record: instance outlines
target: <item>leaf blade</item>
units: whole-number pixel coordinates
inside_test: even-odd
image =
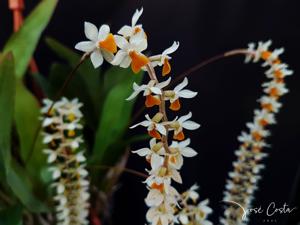
[[[93,153],[91,161],[93,163],[101,163],[107,153],[109,146],[115,143],[120,142],[126,133],[130,120],[131,114],[135,101],[126,101],[125,99],[129,96],[132,91],[132,82],[140,83],[142,78],[142,74],[134,75],[130,69],[118,69],[113,73],[109,73],[109,76],[114,76],[117,81],[123,80],[120,82],[108,81],[115,86],[108,88],[108,93],[105,99],[102,109],[101,116],[95,138],[95,141],[93,149]]]
[[[6,182],[14,193],[26,207],[33,211],[45,211],[47,207],[35,197],[32,187],[32,184],[29,179],[27,172],[17,164],[11,154],[12,145],[11,140],[11,136],[15,113],[16,83],[14,64],[12,53],[8,53],[0,63],[0,120],[1,124],[0,129],[0,153],[1,153],[4,166]]]
[[[14,33],[10,38],[4,47],[4,53],[8,53],[8,52],[12,51],[14,55],[16,63],[16,74],[17,78],[22,78],[27,68],[29,62],[37,45],[37,44],[42,33],[49,22],[54,10],[58,0],[43,0],[32,12],[26,19],[23,25],[18,32]]]

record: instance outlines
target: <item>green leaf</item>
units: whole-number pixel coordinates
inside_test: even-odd
[[[128,80],[128,76],[134,76],[130,70],[124,70],[114,66],[112,67],[106,71],[104,78],[104,86],[103,90],[106,94],[107,93],[113,88],[120,83],[124,82],[124,81]],[[132,86],[131,87],[132,89]]]
[[[0,224],[3,225],[21,225],[23,224],[22,219],[22,207],[18,205],[17,205],[1,210],[0,211]]]
[[[7,182],[15,194],[20,200],[30,211],[35,212],[44,212],[48,211],[48,210],[47,206],[36,197],[34,193],[34,189],[32,186],[32,181],[28,176],[28,175],[24,169],[19,166],[19,165],[12,161],[8,168],[6,172]]]
[[[93,148],[93,153],[91,161],[96,164],[100,164],[109,150],[109,154],[115,154],[114,149],[110,149],[110,145],[111,146],[118,142],[123,138],[127,131],[131,116],[132,109],[135,101],[126,101],[125,99],[129,96],[132,91],[132,86],[133,82],[140,83],[142,77],[141,73],[137,75],[133,74],[130,69],[123,69],[119,68],[117,69],[113,69],[113,74],[110,70],[110,73],[107,79],[115,79],[115,82],[105,80],[111,84],[104,84],[106,85],[115,84],[115,86],[110,89],[105,99],[103,106],[100,120],[98,129],[96,134],[94,147]]]
[[[36,99],[29,91],[24,85],[21,80],[17,80],[16,84],[15,115],[16,126],[20,142],[21,150],[21,156],[23,160],[26,160],[32,152],[33,143],[38,129],[40,126],[40,122],[38,119],[40,115],[39,108],[39,104]],[[43,147],[42,144],[38,146]]]
[[[41,150],[45,147],[42,143],[41,126],[41,121],[39,120],[40,114],[40,108],[39,104],[37,100],[27,88],[26,88],[21,80],[17,80],[16,83],[15,111],[14,114],[17,132],[19,138],[20,146],[20,155],[22,159],[26,164],[26,167],[34,182],[34,184],[39,186],[42,188],[41,172],[40,170],[46,162],[46,157]]]
[[[34,195],[43,200],[47,199],[46,188],[47,183],[44,182],[42,175],[42,170],[46,163],[46,156],[42,151],[45,147],[42,142],[41,127],[41,121],[39,120],[40,114],[40,107],[38,102],[32,94],[24,85],[21,80],[18,79],[16,83],[16,88],[15,111],[14,113],[17,132],[20,144],[20,155],[26,165],[26,173],[16,165],[14,165],[15,172],[9,175],[11,176],[9,181],[13,190],[22,201],[24,203],[33,211],[46,210],[46,207],[39,203],[37,203],[38,199],[32,201],[33,195],[32,191],[34,191]],[[27,191],[31,196],[28,198],[22,194],[23,189],[18,189],[23,181],[27,186]]]
[[[11,137],[14,114],[14,110],[15,88],[15,83],[14,68],[13,57],[11,53],[6,54],[1,60],[0,67],[0,125],[1,123],[0,130],[0,143],[1,163],[2,167],[6,167],[9,163],[11,159],[10,151],[11,147]]]
[[[25,169],[20,167],[14,160],[12,157],[11,152],[12,147],[11,142],[11,138],[13,122],[14,114],[15,116],[14,110],[16,98],[17,98],[16,93],[17,92],[15,78],[14,62],[12,55],[10,53],[5,56],[0,65],[0,124],[1,122],[0,131],[0,141],[1,157],[4,161],[5,172],[6,180],[8,184],[14,193],[20,200],[29,209],[33,211],[45,211],[46,207],[34,196],[32,186],[31,186],[33,182],[29,179],[28,175]],[[23,120],[26,120],[26,115],[23,114]],[[30,104],[25,106],[30,108]],[[27,129],[22,132],[27,132]],[[35,170],[39,170],[36,167]]]
[[[150,140],[151,137],[147,134],[138,134],[140,135],[136,135],[132,137],[125,141],[126,145],[130,145],[130,144],[143,141]]]
[[[49,22],[54,10],[58,0],[43,0],[32,12],[26,19],[23,25],[19,31],[13,34],[6,44],[4,48],[4,53],[12,51],[14,55],[16,63],[16,74],[17,78],[21,78],[24,74],[27,68],[29,62],[32,57],[34,51],[40,38],[41,34]]]

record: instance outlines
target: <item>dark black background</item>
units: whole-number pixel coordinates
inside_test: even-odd
[[[51,36],[71,47],[85,38],[83,32],[83,21],[89,21],[99,25],[103,23],[109,23],[114,33],[123,25],[130,23],[132,14],[136,8],[145,7],[141,21],[148,35],[150,51],[157,53],[170,46],[174,40],[180,41],[180,49],[172,56],[173,76],[210,57],[227,50],[246,47],[248,42],[272,39],[275,47],[285,46],[286,51],[283,58],[295,72],[295,76],[287,78],[287,85],[291,92],[283,98],[284,107],[277,117],[278,124],[272,127],[272,136],[268,141],[273,147],[265,150],[271,154],[265,161],[266,169],[263,173],[264,178],[260,183],[260,190],[256,194],[255,206],[266,206],[273,201],[279,206],[285,202],[291,205],[300,207],[300,189],[296,177],[299,166],[300,116],[300,80],[298,72],[300,68],[299,59],[300,43],[300,5],[297,0],[187,0],[183,1],[159,0],[144,1],[140,0],[107,1],[93,0],[65,0],[60,2],[45,35]],[[252,121],[253,109],[259,105],[255,101],[261,94],[260,84],[265,80],[262,68],[258,65],[243,65],[243,57],[228,58],[202,69],[191,75],[189,88],[198,92],[197,98],[185,101],[181,114],[193,111],[193,120],[201,123],[202,127],[198,130],[188,133],[192,139],[192,147],[199,152],[198,157],[186,160],[182,172],[184,184],[177,189],[183,190],[196,182],[201,186],[201,198],[210,198],[215,213],[211,218],[216,222],[221,213],[222,204],[220,202],[228,170],[232,170],[231,163],[235,158],[232,152],[239,146],[236,138],[245,127],[245,122]],[[126,174],[122,177],[120,189],[116,194],[113,215],[114,224],[144,224],[146,208],[143,200],[147,191],[139,178]],[[7,1],[0,0],[0,48],[9,36],[12,30],[11,16],[7,9]],[[50,63],[56,58],[42,41],[34,55],[43,73],[47,73]],[[298,208],[297,213],[274,217],[276,223],[265,223],[262,216],[254,216],[252,224],[284,224],[293,225],[300,221]],[[144,160],[132,154],[128,167],[143,171],[145,165]],[[39,1],[27,1],[26,13]]]

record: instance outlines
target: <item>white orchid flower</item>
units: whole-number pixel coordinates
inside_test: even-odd
[[[190,112],[186,115],[182,116],[179,118],[177,120],[177,117],[174,121],[170,122],[170,130],[174,130],[174,137],[172,137],[176,140],[180,140],[178,141],[184,140],[185,136],[183,132],[183,128],[189,130],[194,130],[199,128],[200,126],[201,125],[197,123],[189,120],[192,116],[192,113]]]
[[[161,211],[159,207],[153,207],[149,209],[146,215],[146,217],[147,221],[153,225],[167,225],[172,224],[175,219],[173,209],[169,210],[165,210],[164,212]]]
[[[154,206],[158,206],[163,202],[164,198],[164,194],[160,191],[156,189],[151,189],[148,194],[145,200],[146,204],[150,207]]]
[[[132,37],[128,40],[122,36],[116,35],[114,36],[116,41],[117,46],[121,49],[117,52],[117,53],[114,58],[111,62],[112,65],[118,65],[123,68],[127,68],[131,65],[133,72],[137,73],[146,65],[150,62],[148,58],[141,52],[147,49],[147,41],[142,33],[138,33]]]
[[[209,200],[207,199],[202,201],[198,204],[198,208],[202,213],[202,214],[200,213],[198,214],[199,218],[198,218],[200,221],[206,219],[208,214],[212,213],[212,209],[208,206],[209,202]]]
[[[155,169],[161,166],[162,166],[164,158],[162,157],[165,153],[165,148],[164,150],[162,142],[160,142],[156,143],[156,139],[154,138],[153,137],[150,141],[150,148],[143,148],[131,152],[138,154],[139,156],[146,157],[147,161],[149,161],[152,169]]]
[[[158,122],[160,122],[162,118],[162,114],[161,113],[157,113],[152,119],[150,117],[147,113],[145,116],[146,120],[143,121],[130,127],[130,129],[132,129],[138,126],[142,126],[147,127],[148,132],[150,136],[155,138],[157,139],[161,139],[161,134],[164,135],[166,135],[166,129],[164,125],[164,124]]]
[[[182,178],[179,172],[179,171],[174,168],[170,167],[166,168],[164,165],[158,168],[154,169],[153,169],[149,171],[148,172],[150,176],[146,179],[145,184],[146,182],[149,187],[153,188],[153,184],[158,185],[159,185],[163,184],[164,189],[168,192],[169,187],[171,187],[171,179],[178,183],[182,183]]]
[[[153,67],[159,66],[163,66],[162,75],[164,76],[170,73],[171,71],[171,66],[169,62],[169,61],[171,58],[169,55],[173,53],[177,50],[179,46],[179,42],[174,41],[174,42],[171,47],[168,48],[163,51],[162,54],[156,55],[149,57],[149,61],[150,60]]]
[[[275,124],[276,122],[274,114],[269,112],[269,111],[262,109],[264,110],[256,110],[254,111],[255,115],[254,119],[256,123],[258,123],[263,127],[271,124]]]
[[[134,92],[125,100],[131,100],[135,98],[140,92],[143,92],[143,96],[145,96],[146,97],[145,104],[146,107],[151,107],[155,105],[160,105],[161,101],[159,97],[160,96],[153,96],[152,94],[158,95],[162,95],[162,89],[169,85],[169,84],[171,80],[170,77],[168,80],[158,83],[157,84],[155,80],[150,80],[148,84],[139,86],[139,85],[135,83],[133,84],[133,88]]]
[[[281,63],[281,59],[280,61],[279,56],[284,52],[284,48],[279,48],[281,49],[276,49],[273,51],[265,51],[261,53],[261,58],[266,61],[261,65],[264,67],[269,66],[275,64],[279,64]]]
[[[194,202],[196,202],[198,200],[199,196],[198,192],[197,192],[199,188],[200,187],[196,184],[195,184],[191,187],[190,188],[190,189],[185,192],[187,197],[188,198],[189,198]]]
[[[290,91],[286,88],[286,84],[282,82],[277,82],[273,80],[272,81],[265,83],[261,86],[265,87],[264,90],[265,93],[270,94],[268,95],[274,98],[277,98],[289,92]]]
[[[138,8],[133,15],[131,23],[131,26],[125,25],[118,31],[118,35],[119,34],[125,37],[125,38],[129,38],[135,35],[135,34],[142,33],[144,32],[141,24],[139,24],[137,25],[138,18],[139,19],[143,12],[143,8],[142,7],[139,11]]]
[[[262,139],[270,135],[270,132],[269,131],[264,129],[265,128],[260,125],[261,124],[254,122],[256,123],[247,123],[246,125],[250,130],[250,132],[255,142],[259,142],[263,140]]]
[[[186,139],[186,140],[181,142],[173,141],[169,148],[171,152],[168,159],[169,159],[169,161],[170,165],[176,169],[180,169],[182,167],[183,163],[183,156],[186,157],[193,157],[197,155],[197,152],[193,149],[187,146],[190,144],[190,139]]]
[[[263,96],[258,100],[260,103],[262,108],[271,112],[277,113],[282,106],[282,104],[277,101],[278,100],[272,97],[267,96]]]
[[[268,69],[265,73],[267,77],[273,79],[271,78],[275,78],[279,80],[280,80],[284,78],[293,74],[293,71],[288,69],[288,65],[283,63],[279,64],[272,64],[272,65],[269,70]]]
[[[117,52],[117,46],[114,37],[112,33],[110,33],[110,29],[108,25],[105,24],[100,27],[99,32],[97,28],[94,24],[87,22],[84,23],[84,28],[85,36],[87,37],[88,41],[83,41],[76,44],[75,48],[86,53],[91,53],[90,57],[93,65],[96,68],[102,65],[103,61],[103,57],[104,58],[109,62],[111,62],[113,58],[113,54]]]
[[[171,103],[169,108],[174,111],[178,111],[181,107],[180,101],[179,98],[192,98],[196,96],[197,94],[198,93],[187,89],[182,89],[185,88],[188,84],[188,80],[185,76],[185,79],[172,90],[165,91],[165,100],[169,100],[170,102]]]
[[[248,50],[246,50],[250,53],[246,55],[245,63],[249,63],[252,59],[254,63],[258,62],[262,57],[264,55],[268,52],[269,52],[268,49],[272,43],[272,41],[270,40],[266,42],[259,42],[258,45],[257,49],[255,43],[249,43],[248,46]]]

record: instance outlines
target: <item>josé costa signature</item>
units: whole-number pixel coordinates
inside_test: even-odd
[[[286,203],[285,203],[279,207],[277,206],[275,202],[271,202],[267,207],[263,208],[262,206],[245,209],[242,205],[236,202],[232,201],[223,201],[223,202],[234,205],[242,209],[243,213],[242,218],[244,220],[246,220],[248,215],[251,214],[261,214],[265,213],[265,215],[269,217],[274,216],[280,214],[289,214],[296,210],[298,208],[296,207],[291,207]]]

